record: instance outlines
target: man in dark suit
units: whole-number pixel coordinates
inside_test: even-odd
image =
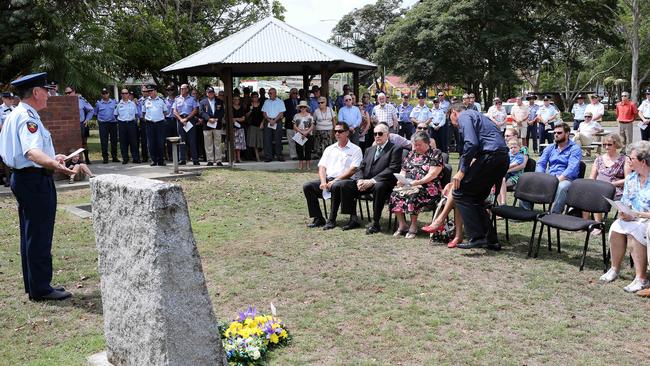
[[[386,124],[378,124],[374,129],[374,145],[367,150],[359,169],[351,178],[339,186],[341,201],[341,213],[350,215],[350,219],[347,225],[343,226],[342,230],[349,230],[360,226],[356,213],[357,196],[369,193],[373,195],[373,220],[366,230],[366,234],[373,234],[381,231],[379,223],[384,205],[396,183],[395,173],[399,173],[401,168],[402,148],[393,144],[389,140],[389,130]]]
[[[296,150],[296,144],[293,138],[296,132],[293,128],[294,127],[293,120],[294,116],[298,113],[297,106],[299,102],[298,95],[298,91],[295,87],[290,90],[290,97],[284,101],[285,107],[285,111],[284,116],[285,120],[284,127],[288,143],[290,158],[297,161],[298,157]]]
[[[215,92],[213,87],[207,87],[206,90],[207,97],[200,101],[199,108],[199,114],[204,121],[205,125],[202,131],[208,166],[212,166],[216,163],[217,166],[223,166],[222,159],[222,151],[221,136],[222,124],[225,111],[221,100],[215,97]]]

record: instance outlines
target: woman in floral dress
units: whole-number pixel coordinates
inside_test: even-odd
[[[411,181],[408,188],[398,182],[397,186],[391,195],[389,203],[390,210],[395,213],[399,226],[394,236],[400,236],[406,234],[407,239],[415,238],[418,229],[417,218],[419,213],[425,208],[433,206],[439,200],[441,191],[440,177],[443,167],[442,151],[429,147],[430,139],[426,132],[418,131],[412,137],[413,150],[403,159],[402,168],[400,174]],[[409,227],[404,214],[409,214],[411,222]]]

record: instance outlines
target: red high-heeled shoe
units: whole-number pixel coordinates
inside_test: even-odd
[[[427,233],[432,234],[444,231],[445,227],[445,226],[443,223],[442,225],[438,227],[434,227],[430,225],[429,225],[422,227],[422,231],[426,232]]]
[[[450,248],[455,248],[459,242],[459,240],[455,238],[447,244],[447,247]]]

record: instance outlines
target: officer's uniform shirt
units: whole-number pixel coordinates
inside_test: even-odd
[[[116,122],[115,117],[115,113],[114,115],[116,105],[116,101],[110,98],[106,100],[101,99],[97,101],[95,108],[95,113],[99,122]]]
[[[443,127],[446,123],[446,112],[441,108],[437,108],[433,107],[431,110],[431,114],[432,118],[431,126],[436,127]]]
[[[650,100],[646,99],[645,98],[641,104],[638,109],[638,111],[642,112],[643,117],[647,119],[649,119],[650,117]]]
[[[21,102],[15,109],[6,119],[2,131],[0,131],[0,155],[6,165],[15,169],[21,169],[31,167],[42,167],[25,157],[28,151],[34,149],[39,149],[53,159],[55,158],[55,152],[50,132],[44,126],[36,110],[27,104]]]
[[[486,116],[479,112],[472,110],[467,110],[460,113],[458,117],[458,121],[460,132],[464,138],[463,152],[460,158],[459,170],[465,172],[472,160],[485,153],[493,152],[501,150],[507,152],[507,147],[503,137],[497,126]]]
[[[14,110],[14,106],[7,106],[7,105],[3,103],[4,104],[0,105],[0,125],[4,124],[4,122],[7,116]]]
[[[125,101],[121,100],[116,106],[114,111],[114,115],[116,116],[118,121],[123,122],[128,122],[136,120],[138,113],[136,104],[130,100]]]
[[[431,117],[432,119],[432,114],[430,110],[426,104],[422,106],[421,107],[418,103],[412,110],[409,116],[409,118],[414,118],[418,123],[423,122],[427,122]]]
[[[164,100],[167,106],[168,110],[167,115],[169,116],[173,116],[173,106],[175,102],[175,98],[171,97],[166,97]]]
[[[80,124],[84,124],[83,123],[88,121],[92,118],[94,114],[94,110],[92,106],[81,95],[78,95],[78,99],[80,118]]]
[[[405,107],[402,103],[397,107],[398,111],[399,122],[408,123],[410,123],[410,116],[413,109],[413,105],[407,104]]]
[[[575,103],[572,108],[571,112],[574,116],[574,120],[582,121],[585,119],[584,116],[585,111],[587,106],[585,103],[579,104],[580,103]]]
[[[143,112],[145,115],[145,119],[150,122],[159,122],[165,119],[167,112],[167,106],[164,100],[158,96],[155,98],[147,97],[144,102]]]
[[[188,97],[178,96],[175,100],[172,109],[182,116],[186,116],[190,114],[195,108],[198,109],[199,105],[195,98],[190,95],[186,96]]]
[[[553,125],[557,120],[558,110],[552,105],[547,106],[543,105],[539,107],[537,112],[537,116],[540,116],[540,124],[542,121],[547,122],[544,129],[549,130],[553,129]]]
[[[140,118],[143,118],[145,114],[145,101],[150,97],[145,97],[143,96],[139,98],[137,104],[139,106],[140,110],[140,115],[139,113]]]

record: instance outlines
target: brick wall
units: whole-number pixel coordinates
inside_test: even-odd
[[[39,112],[42,121],[52,135],[56,153],[67,154],[70,149],[76,150],[81,147],[81,138],[80,133],[78,100],[76,96],[55,96],[48,98],[48,104],[47,108]]]

